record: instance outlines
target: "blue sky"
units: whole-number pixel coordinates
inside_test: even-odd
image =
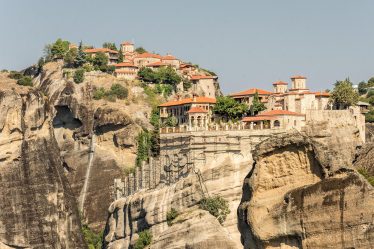
[[[35,62],[41,56],[44,45],[53,42],[59,37],[76,43],[80,41],[99,47],[106,41],[120,42],[124,40],[131,40],[148,50],[164,54],[168,52],[186,61],[190,61],[215,72],[219,75],[222,90],[226,93],[242,90],[253,87],[271,89],[271,83],[278,80],[289,81],[289,77],[295,74],[300,74],[308,77],[307,85],[314,90],[330,89],[335,81],[349,77],[354,83],[374,77],[374,1],[370,0],[353,1],[349,0],[271,0],[254,1],[250,0],[224,1],[220,0],[194,0],[184,1],[170,0],[148,1],[144,0],[130,1],[66,0],[62,1],[50,0],[24,1],[18,0],[0,0],[0,21],[1,25],[0,54],[0,68],[13,69],[21,69]]]

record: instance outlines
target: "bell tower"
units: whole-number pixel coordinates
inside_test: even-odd
[[[298,75],[296,76],[291,77],[292,85],[290,91],[305,91],[309,90],[306,86],[306,77]]]

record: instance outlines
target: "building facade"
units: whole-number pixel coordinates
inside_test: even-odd
[[[118,51],[113,50],[106,48],[93,48],[91,49],[85,49],[84,51],[89,57],[90,55],[92,59],[93,58],[98,54],[96,53],[101,53],[105,54],[108,58],[108,65],[113,65],[117,64],[118,60]]]
[[[172,117],[177,120],[177,125],[186,127],[188,130],[192,130],[207,129],[208,125],[213,121],[213,108],[216,102],[215,98],[202,97],[194,96],[193,98],[189,98],[172,101],[167,102],[159,106],[161,122],[165,123],[168,118]]]

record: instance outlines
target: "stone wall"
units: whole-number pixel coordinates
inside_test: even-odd
[[[273,135],[286,132],[282,130],[272,130],[248,130],[226,131],[217,131],[195,132],[172,134],[161,134],[160,145],[162,149],[158,158],[150,158],[149,162],[143,162],[141,166],[135,168],[135,171],[130,173],[123,179],[115,179],[113,197],[116,200],[122,197],[129,196],[143,189],[154,189],[160,186],[173,184],[181,179],[186,177],[193,171],[196,173],[208,168],[213,168],[212,174],[214,175],[214,167],[219,163],[221,163],[229,157],[236,162],[247,160],[251,157],[250,151],[253,146]]]

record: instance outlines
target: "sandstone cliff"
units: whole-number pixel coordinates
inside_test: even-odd
[[[230,153],[214,155],[221,159],[197,166],[201,169],[203,183],[199,181],[199,177],[191,171],[187,177],[169,185],[161,185],[155,190],[143,190],[112,203],[109,209],[109,216],[104,236],[104,248],[129,248],[136,243],[140,230],[149,229],[154,236],[150,248],[244,248],[300,248],[373,248],[373,189],[363,177],[356,172],[352,166],[357,147],[361,145],[358,130],[350,123],[344,124],[327,119],[324,121],[309,123],[302,133],[296,132],[274,134],[264,141],[246,145],[240,154],[248,156],[238,158]],[[214,221],[214,216],[199,209],[198,204],[206,194],[213,195],[220,195],[229,201],[231,213],[222,225]],[[177,210],[180,214],[170,227],[167,223],[167,214],[172,208]],[[204,144],[196,144],[194,148],[203,150]],[[196,138],[207,142],[210,138]],[[164,148],[163,154],[168,154],[168,149]],[[170,153],[179,153],[172,149]],[[232,150],[237,147],[228,146]],[[183,148],[184,152],[190,148]]]
[[[80,221],[75,199],[63,171],[63,164],[60,158],[60,152],[52,129],[50,112],[46,99],[41,92],[32,90],[26,87],[19,87],[13,81],[0,81],[1,90],[0,95],[0,208],[0,248],[86,248],[80,229]]]
[[[243,188],[243,197],[239,210],[239,226],[242,236],[243,248],[374,248],[374,225],[373,221],[374,209],[374,189],[361,175],[354,171],[350,164],[337,166],[339,162],[344,162],[347,155],[336,152],[337,147],[331,145],[326,148],[312,138],[300,135],[296,136],[280,136],[269,139],[258,145],[254,153],[254,160],[253,169],[246,178]]]

